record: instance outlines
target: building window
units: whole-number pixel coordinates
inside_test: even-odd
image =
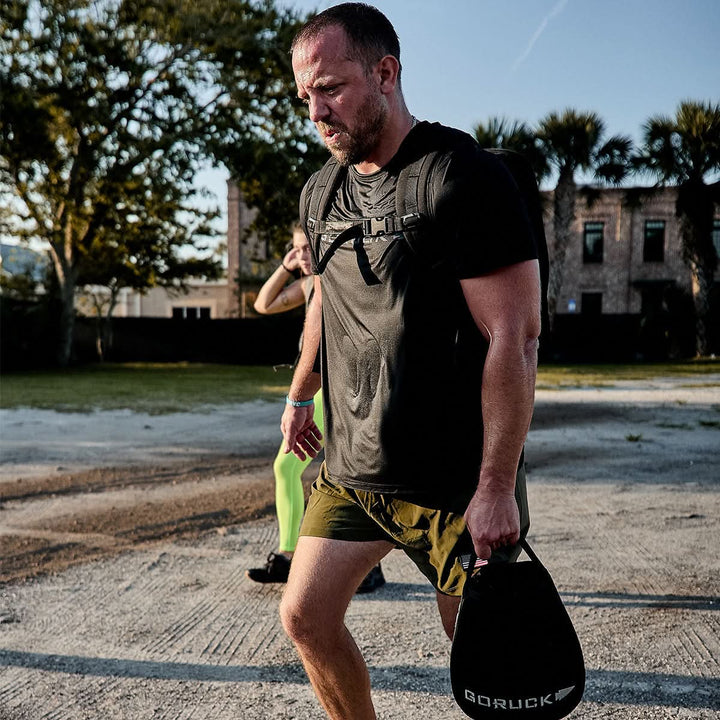
[[[603,263],[603,246],[604,222],[585,222],[584,227],[583,252],[583,263]]]
[[[720,219],[715,219],[713,222],[712,237],[712,241],[715,248],[716,254],[719,261],[720,259]]]
[[[179,319],[191,320],[204,319],[210,319],[211,315],[210,311],[210,307],[199,307],[195,306],[185,307],[176,307],[178,306],[172,308],[172,319]]]
[[[645,225],[644,235],[643,258],[643,262],[664,262],[665,230],[665,221],[651,220],[646,220]]]
[[[581,313],[584,315],[600,315],[602,312],[602,293],[596,292],[583,292],[581,298]]]

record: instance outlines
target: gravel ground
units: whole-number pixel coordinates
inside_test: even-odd
[[[243,573],[276,546],[276,527],[267,505],[273,487],[269,465],[276,444],[280,405],[230,406],[204,415],[146,417],[127,412],[72,416],[22,411],[2,411],[0,536],[3,564],[14,568],[0,587],[0,720],[250,720],[323,718],[293,649],[279,625],[277,610],[282,588],[252,584]],[[603,389],[539,391],[536,415],[527,445],[533,546],[552,574],[581,637],[589,676],[585,696],[572,718],[650,719],[720,717],[720,562],[717,539],[720,522],[720,375],[692,382],[667,379]],[[378,716],[384,720],[449,719],[464,717],[449,695],[449,646],[439,625],[432,591],[404,555],[394,551],[382,564],[389,584],[373,594],[355,597],[347,621],[369,664]],[[176,504],[184,512],[155,533],[148,520]],[[187,507],[206,508],[211,496],[221,500],[204,525]],[[67,546],[96,550],[44,565],[42,557],[60,557]],[[230,495],[245,498],[236,509]],[[44,556],[34,544],[44,542]]]

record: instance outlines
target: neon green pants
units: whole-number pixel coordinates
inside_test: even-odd
[[[284,441],[280,447],[273,465],[275,480],[275,493],[276,511],[279,529],[279,552],[294,552],[299,534],[299,530],[304,510],[304,493],[302,483],[302,473],[311,462],[311,458],[301,461],[292,453],[284,453]],[[320,390],[314,397],[314,421],[324,434],[322,392]]]

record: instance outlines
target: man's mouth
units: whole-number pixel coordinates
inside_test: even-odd
[[[324,126],[320,128],[320,131],[323,139],[326,143],[331,144],[337,141],[342,131],[340,128],[336,128]]]

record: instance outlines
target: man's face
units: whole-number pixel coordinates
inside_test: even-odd
[[[378,76],[374,73],[368,75],[360,62],[348,59],[344,32],[340,28],[331,27],[321,36],[297,46],[293,54],[293,68],[299,97],[308,104],[310,116],[328,149],[341,164],[348,166],[367,160],[378,143],[386,121],[388,111],[386,99],[380,89]]]

